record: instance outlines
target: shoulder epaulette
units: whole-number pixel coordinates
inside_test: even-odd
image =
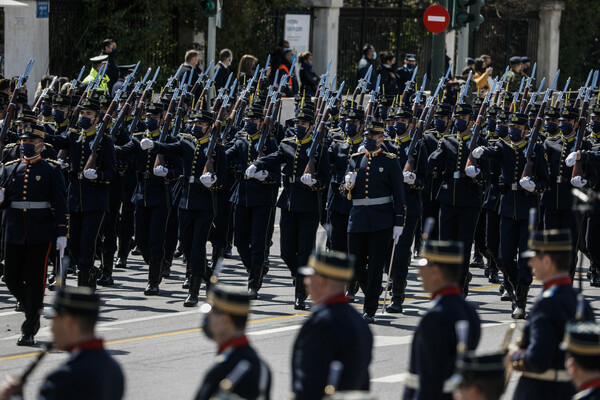
[[[283,141],[295,141],[296,138],[294,137],[287,137],[282,140]]]
[[[20,159],[18,159],[10,161],[5,164],[7,166],[13,164],[14,164],[20,161]]]
[[[144,132],[137,132],[132,134],[134,135],[132,136],[138,136],[143,135],[146,133]]]
[[[191,142],[193,142],[195,138],[194,137],[193,135],[185,133],[180,133],[181,138],[187,140]]]
[[[364,152],[358,152],[353,154],[349,157],[353,157],[365,154]]]
[[[334,138],[333,137],[332,142],[337,143],[345,143],[346,141],[346,140],[339,138]]]
[[[62,167],[62,165],[59,161],[52,159],[43,159],[46,161],[52,164],[54,164],[58,166]]]
[[[7,149],[10,148],[17,146],[18,143],[16,142],[12,143],[10,143],[4,147]]]
[[[397,155],[395,154],[383,151],[383,152],[386,156],[387,157],[392,159],[396,159],[397,157]]]
[[[79,132],[77,129],[73,128],[69,128],[68,131],[74,133],[78,134]]]
[[[45,147],[53,148],[52,144],[48,143],[45,143]]]

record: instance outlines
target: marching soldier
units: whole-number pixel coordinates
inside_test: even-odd
[[[207,337],[218,345],[218,356],[217,361],[206,374],[202,384],[196,396],[196,400],[207,400],[215,398],[221,398],[220,393],[233,393],[241,398],[250,400],[259,399],[270,400],[271,374],[269,367],[259,356],[249,342],[244,332],[250,311],[250,296],[246,291],[242,292],[219,283],[210,287],[207,297],[207,303],[202,305],[201,312],[205,315],[202,325],[203,331]]]
[[[0,168],[0,202],[5,210],[3,215],[5,252],[5,281],[8,288],[22,306],[26,318],[21,328],[21,335],[16,344],[22,346],[30,346],[34,344],[34,336],[40,328],[39,313],[43,306],[47,261],[54,241],[58,250],[64,250],[67,242],[68,224],[66,187],[59,163],[41,158],[45,134],[42,126],[36,125],[26,125],[21,136],[20,153],[22,158],[13,161]]]
[[[594,320],[593,312],[590,306],[581,298],[582,304],[578,304],[578,295],[569,276],[570,260],[573,243],[568,230],[561,230],[532,231],[528,244],[530,249],[525,256],[529,257],[529,264],[536,278],[543,282],[543,291],[533,304],[529,317],[523,329],[523,336],[519,345],[511,345],[505,359],[505,364],[510,366],[521,375],[514,394],[515,399],[530,399],[569,398],[574,394],[575,390],[565,369],[565,353],[559,347],[565,332],[565,323],[576,318],[576,311],[580,314],[577,319]]]
[[[480,339],[480,319],[471,305],[466,302],[462,296],[462,289],[458,284],[462,271],[464,260],[463,242],[428,240],[423,243],[421,255],[426,263],[422,265],[419,272],[424,291],[432,294],[433,306],[423,317],[414,334],[411,349],[409,371],[406,375],[403,400],[430,399],[452,399],[451,377],[455,368],[457,354],[457,343],[464,341],[467,350],[475,350]],[[456,326],[458,321],[466,323],[465,337],[457,337],[457,330]]]
[[[456,365],[456,375],[458,378],[457,387],[454,391],[454,400],[499,400],[504,391],[505,381],[505,368],[503,362],[504,353],[496,353],[481,355],[477,355],[472,351],[457,358]]]
[[[328,378],[332,362],[336,361],[342,364],[339,378],[335,385],[336,392],[357,390],[368,391],[370,386],[369,367],[372,357],[373,336],[367,324],[361,317],[348,303],[348,299],[344,294],[345,287],[352,278],[354,271],[354,257],[345,253],[315,249],[308,262],[308,266],[300,269],[310,296],[315,305],[313,313],[304,323],[295,340],[292,358],[292,391],[296,400],[323,398],[327,391]]]
[[[559,120],[561,115],[561,111],[559,107],[547,107],[544,111],[544,132],[546,135],[546,139],[557,138],[561,132],[559,128]]]
[[[69,121],[70,113],[70,108],[72,100],[70,96],[61,94],[56,94],[52,96],[52,117],[55,125],[54,134],[63,136],[67,129]]]
[[[504,286],[511,285],[514,295],[512,318],[525,319],[525,309],[530,285],[532,281],[531,271],[527,266],[526,250],[529,231],[529,209],[538,207],[540,194],[547,188],[549,179],[547,162],[541,143],[530,143],[527,137],[529,133],[526,115],[521,113],[515,113],[510,116],[509,141],[498,141],[495,146],[477,147],[471,155],[475,158],[490,158],[500,163],[501,177],[504,187],[500,200],[499,212],[500,216],[500,236],[499,261],[504,273]],[[528,145],[535,146],[532,158],[534,163],[533,176],[521,177],[527,160],[526,153]]]
[[[239,179],[231,197],[232,202],[235,206],[234,215],[234,236],[235,244],[243,264],[248,272],[248,291],[252,299],[256,299],[265,273],[264,266],[266,260],[267,248],[270,241],[269,224],[274,212],[280,180],[280,173],[276,171],[270,172],[263,170],[245,178]],[[231,165],[240,165],[244,172],[258,156],[258,148],[262,135],[260,126],[263,115],[263,106],[260,102],[250,105],[246,112],[244,128],[238,132],[238,138],[226,152],[227,163]],[[264,142],[264,153],[269,154],[277,151],[278,146],[274,138],[269,136]]]
[[[69,150],[70,166],[69,172],[70,182],[68,189],[68,203],[70,215],[70,227],[69,248],[79,269],[78,280],[78,285],[95,288],[97,279],[94,264],[96,245],[103,220],[108,210],[109,202],[108,184],[113,178],[116,172],[115,161],[115,152],[112,138],[107,133],[102,137],[98,150],[97,169],[84,168],[91,154],[91,144],[98,139],[96,125],[99,121],[99,101],[94,99],[83,99],[82,108],[78,121],[81,131],[71,130],[63,136],[53,135],[46,138],[56,149]]]
[[[565,336],[560,348],[565,351],[565,363],[566,369],[571,378],[574,385],[579,391],[573,398],[579,400],[600,400],[600,324],[589,321],[583,322],[572,322],[567,324]]]
[[[373,121],[365,133],[364,151],[352,155],[345,178],[345,187],[352,201],[348,226],[348,250],[356,259],[355,275],[364,295],[363,318],[369,323],[374,323],[380,294],[383,270],[391,241],[393,245],[397,245],[406,223],[406,202],[403,184],[399,179],[402,174],[402,169],[396,155],[383,151],[382,147],[384,130],[383,123]]]
[[[330,170],[328,153],[323,145],[314,143],[311,133],[313,128],[312,123],[314,119],[314,108],[306,107],[297,111],[294,129],[295,137],[285,139],[280,143],[278,151],[257,160],[246,170],[246,176],[251,177],[255,173],[265,170],[272,173],[280,170],[283,164],[283,190],[276,205],[281,209],[280,226],[280,239],[281,257],[289,269],[294,280],[295,292],[295,300],[294,309],[305,310],[306,292],[302,277],[298,272],[299,267],[307,264],[310,253],[314,245],[320,218],[322,197],[321,192],[326,188],[330,178]],[[304,172],[309,160],[308,151],[312,145],[317,145],[316,170],[314,176]]]
[[[51,310],[46,313],[47,317],[52,318],[53,341],[56,348],[62,351],[67,351],[71,354],[66,362],[48,375],[42,383],[40,388],[39,399],[109,399],[118,400],[122,398],[124,393],[125,380],[120,366],[104,347],[103,340],[95,336],[95,326],[98,320],[100,301],[99,297],[89,288],[64,287],[58,291]],[[0,389],[0,399],[9,399],[13,395],[23,395],[23,384],[18,377],[10,377]]]

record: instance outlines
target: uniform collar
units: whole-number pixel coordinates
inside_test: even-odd
[[[236,337],[220,345],[219,346],[218,354],[221,354],[231,348],[236,348],[245,346],[249,346],[249,342],[245,334]]]
[[[252,135],[247,134],[247,139],[250,141],[255,141],[259,139],[260,137],[260,132],[256,133],[257,134],[250,136]]]
[[[401,137],[397,137],[395,138],[395,142],[398,144],[405,143],[411,140],[411,138],[409,134],[407,133],[405,136]]]
[[[518,144],[514,144],[511,140],[510,143],[511,147],[514,149],[521,149],[525,147],[528,143],[528,139],[527,141],[526,139],[522,141]]]
[[[357,137],[359,138],[354,139],[348,138],[346,139],[349,144],[353,145],[361,143],[363,141],[363,137],[361,136]]]
[[[432,294],[432,299],[436,299],[439,297],[444,296],[459,295],[461,294],[461,290],[458,285],[454,284],[453,285],[447,286],[437,291]]]
[[[69,122],[68,118],[67,120],[66,120],[59,124],[55,121],[54,120],[54,124],[55,124],[57,128],[62,128],[67,126]]]
[[[369,152],[365,150],[365,154],[371,158],[376,156],[382,153],[383,151],[381,147],[376,150],[372,152]]]
[[[440,133],[436,131],[436,136],[438,140],[450,135],[449,131],[448,133],[441,133],[440,135]]]
[[[157,138],[160,134],[161,133],[160,130],[157,130],[153,132],[146,131],[145,134],[145,136],[148,138]]]
[[[472,136],[471,132],[466,135],[462,136],[458,134],[456,136],[459,141],[468,141]]]
[[[600,388],[600,378],[584,383],[581,388],[581,391],[587,390],[589,389]]]
[[[210,139],[210,135],[206,135],[206,136],[200,139],[195,139],[197,144],[201,145],[207,143]]]
[[[563,141],[563,142],[570,143],[574,141],[576,137],[576,135],[574,134],[571,136],[567,138],[565,138],[561,133],[561,137]]]
[[[42,160],[42,158],[40,154],[37,155],[31,158],[27,158],[23,157],[23,161],[27,164],[33,164],[38,162]]]
[[[102,339],[96,338],[91,338],[78,343],[68,348],[68,351],[73,352],[79,350],[95,350],[102,349],[104,344]]]
[[[90,137],[95,135],[97,131],[95,128],[91,130],[86,132],[87,131],[80,131],[80,135],[87,137]]]
[[[593,133],[590,133],[589,137],[590,137],[596,142],[598,142],[600,139],[600,133],[598,134],[591,132]]]
[[[561,275],[554,277],[543,282],[543,289],[544,291],[556,285],[564,286],[568,285],[572,285],[571,277],[567,274],[561,274]]]
[[[296,143],[302,145],[303,145],[312,141],[312,137],[310,134],[308,137],[302,140],[298,140],[298,138],[295,138]]]

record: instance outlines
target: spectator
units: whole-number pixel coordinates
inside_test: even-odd
[[[486,69],[491,66],[492,62],[492,60],[491,56],[484,54],[479,57],[483,62],[483,68]]]
[[[258,61],[256,57],[252,56],[253,55],[245,54],[241,59],[238,66],[237,78],[238,80],[238,87],[242,88],[246,86],[247,81],[252,79]]]
[[[311,52],[307,51],[299,56],[300,68],[300,76],[301,86],[300,91],[304,93],[307,96],[314,96],[316,93],[319,81],[319,77],[317,75],[313,70],[312,61],[313,57]]]
[[[110,91],[115,82],[118,80],[119,70],[115,60],[115,57],[117,53],[117,46],[116,42],[112,39],[105,39],[102,44],[102,50],[100,55],[108,55],[108,62],[107,69],[105,75],[110,78],[107,84],[109,89],[108,94]]]
[[[398,77],[398,88],[399,92],[403,92],[406,84],[412,77],[413,72],[417,64],[416,55],[411,53],[406,53],[403,67],[398,69],[396,73]]]
[[[524,57],[521,57],[522,68],[522,72],[525,76],[529,77],[531,73],[530,68],[531,61],[530,57],[526,56],[522,56]]]
[[[377,73],[380,77],[380,93],[384,94],[387,96],[394,96],[399,94],[398,88],[397,77],[395,71],[394,73],[395,68],[396,58],[391,51],[383,51],[380,55],[380,64],[377,69]]]
[[[218,72],[214,78],[214,84],[217,91],[224,87],[231,72],[229,68],[233,61],[233,55],[230,49],[226,49],[220,50],[218,67],[220,67]]]
[[[493,73],[493,69],[491,66],[485,67],[485,63],[482,58],[478,58],[475,63],[474,68],[474,73],[472,77],[477,87],[477,92],[479,96],[480,96],[488,92],[493,84],[491,77]]]
[[[278,43],[271,55],[271,68],[273,72],[276,71],[283,62],[284,56],[284,49],[289,48],[290,48],[289,42],[284,40]],[[270,78],[273,79],[273,77]]]
[[[467,64],[463,69],[461,72],[460,77],[466,80],[468,78],[469,72],[471,72],[475,75],[475,65],[477,61],[471,57],[467,57],[466,60]]]
[[[278,66],[279,74],[279,79],[281,79],[284,74],[289,74],[292,64],[293,52],[291,48],[285,48],[283,52],[283,59],[282,63]],[[295,96],[298,92],[298,85],[294,75],[288,78],[288,82],[284,90],[285,97],[291,97]]]
[[[202,72],[199,66],[199,60],[200,58],[198,50],[188,50],[185,54],[184,63],[182,63],[180,72],[176,78],[177,80],[183,79],[184,75],[186,75],[186,80],[189,79],[189,74],[192,73],[192,84],[196,82],[201,72]]]
[[[357,81],[365,77],[369,69],[372,65],[375,70],[375,61],[377,57],[377,54],[373,45],[367,43],[363,47],[362,51],[363,55],[358,64],[357,71]],[[366,89],[373,89],[375,85],[376,81],[376,74],[374,70],[371,76],[370,84]]]

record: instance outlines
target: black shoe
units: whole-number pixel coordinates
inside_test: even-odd
[[[228,245],[225,250],[224,254],[224,258],[230,259],[231,257],[232,259],[232,246],[230,245]]]
[[[170,266],[165,266],[165,267],[162,272],[162,277],[165,278],[170,278],[171,268]]]
[[[198,299],[198,294],[194,293],[189,293],[183,305],[185,307],[193,307],[197,305],[199,300]]]
[[[35,342],[34,339],[34,335],[22,334],[18,340],[17,341],[17,346],[33,346]]]
[[[500,283],[500,279],[498,273],[498,271],[494,269],[491,269],[490,272],[489,279],[488,279],[490,283],[492,283],[496,284]]]
[[[20,302],[17,302],[15,306],[15,309],[13,309],[17,312],[24,312],[24,308]]]
[[[116,264],[115,263],[115,268],[127,268],[127,258],[125,257],[119,257]]]
[[[134,248],[131,252],[132,255],[141,255],[141,251],[136,247],[137,248]]]
[[[306,308],[305,300],[304,296],[300,295],[298,295],[295,300],[294,310],[305,310]]]
[[[144,294],[147,296],[155,296],[159,294],[159,287],[158,283],[153,282],[149,282],[146,289],[145,288]]]
[[[484,271],[484,276],[488,278],[489,278],[490,274],[490,268],[487,266],[485,266]]]
[[[189,289],[190,285],[189,279],[187,277],[182,285],[182,288],[185,289]]]
[[[102,273],[102,276],[97,280],[97,284],[101,286],[110,286],[114,284],[114,280],[113,280],[112,276],[106,273]]]
[[[257,290],[253,288],[249,288],[248,290],[248,294],[251,300],[256,300],[258,298],[258,294]]]
[[[592,274],[591,282],[591,286],[596,287],[600,287],[600,274],[596,271],[595,270]]]
[[[183,254],[183,253],[180,249],[176,249],[176,250],[173,255],[174,258],[178,258],[182,256]]]
[[[386,305],[386,312],[391,313],[401,313],[403,312],[403,308],[401,303],[392,301],[387,307]]]
[[[53,274],[49,274],[48,277],[48,285],[51,285],[55,283],[55,275]]]
[[[367,324],[374,324],[375,322],[374,316],[371,316],[366,313],[364,313],[362,317],[365,322],[367,322]]]

